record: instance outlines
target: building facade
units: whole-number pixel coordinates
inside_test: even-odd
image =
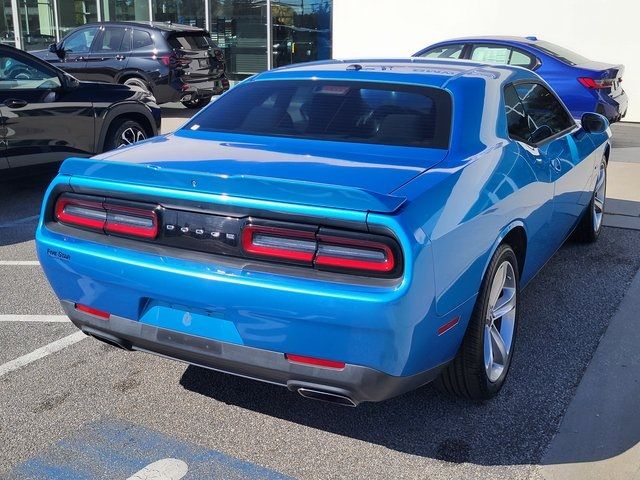
[[[3,4],[0,15],[0,41],[29,51],[48,48],[50,44],[58,41],[74,28],[87,23],[99,21],[158,21],[184,24],[201,27],[209,30],[213,39],[225,51],[229,75],[232,80],[238,80],[269,68],[295,63],[332,58],[332,0],[1,0]]]

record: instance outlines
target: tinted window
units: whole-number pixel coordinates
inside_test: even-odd
[[[570,65],[576,65],[586,63],[590,61],[589,59],[563,47],[544,41],[537,41],[533,46],[556,58],[561,61]]]
[[[527,142],[532,132],[529,128],[528,124],[528,120],[523,106],[514,87],[512,86],[505,87],[505,110],[507,121],[509,136],[516,140]]]
[[[99,52],[112,52],[114,53],[120,51],[125,31],[125,27],[106,27],[101,38],[96,47],[94,47],[94,51]]]
[[[438,148],[448,148],[449,134],[451,119],[451,100],[449,94],[440,89],[435,88],[333,81],[290,81],[281,80],[251,82],[239,85],[212,104],[185,127],[200,130],[336,141]]]
[[[153,47],[154,44],[150,34],[148,32],[141,30],[133,30],[132,37],[132,50],[137,50],[148,49],[149,47]]]
[[[81,30],[71,34],[65,39],[63,45],[66,52],[73,53],[85,53],[89,52],[93,40],[98,31],[98,27],[94,27]]]
[[[52,71],[45,68],[41,65],[26,59],[22,60],[5,55],[0,57],[0,91],[23,89],[50,89],[60,87],[60,81],[57,75]]]
[[[536,83],[525,83],[516,85],[515,89],[527,116],[527,124],[532,136],[540,128],[548,129],[548,134],[544,138],[550,137],[575,125],[575,123],[559,100],[545,87]]]
[[[475,45],[472,50],[471,59],[476,61],[483,62],[501,64],[506,64],[524,67],[529,67],[533,65],[534,61],[533,57],[521,51],[508,46],[496,45]]]
[[[464,45],[462,44],[454,44],[452,45],[447,45],[434,48],[427,51],[421,54],[420,53],[420,57],[433,58],[445,58],[456,59],[460,58]]]
[[[168,42],[172,48],[176,49],[191,50],[197,50],[208,49],[214,45],[212,40],[205,33],[181,33],[172,35],[168,38]]]

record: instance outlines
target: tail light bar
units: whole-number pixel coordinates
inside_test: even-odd
[[[303,263],[318,269],[357,274],[377,276],[397,276],[401,269],[401,257],[397,243],[389,237],[365,233],[345,232],[320,228],[311,231],[303,226],[287,227],[247,224],[242,231],[242,248],[246,254],[270,260]]]
[[[158,233],[158,219],[156,211],[157,205],[143,206],[139,205],[133,206],[109,203],[100,199],[91,199],[65,194],[58,198],[55,207],[55,217],[58,222],[72,226],[114,234],[147,239],[155,239]]]
[[[614,84],[615,79],[610,78],[600,79],[596,79],[588,77],[579,77],[578,80],[583,86],[589,89],[596,89],[611,88]]]

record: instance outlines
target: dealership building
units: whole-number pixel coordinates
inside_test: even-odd
[[[640,107],[636,107],[636,99],[640,99],[640,37],[636,32],[640,9],[640,3],[630,0],[617,1],[614,8],[608,0],[540,0],[533,2],[498,0],[458,0],[454,3],[418,0],[235,0],[1,0],[5,3],[0,15],[0,41],[28,50],[41,49],[60,39],[73,28],[89,22],[115,20],[157,21],[187,24],[206,28],[226,54],[230,79],[238,80],[265,69],[295,63],[329,58],[358,57],[388,57],[407,56],[427,45],[448,38],[478,35],[532,35],[561,45],[594,60],[625,64],[623,85],[630,99],[629,111],[625,120],[640,121]]]

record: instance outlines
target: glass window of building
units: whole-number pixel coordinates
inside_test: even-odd
[[[267,10],[265,1],[255,0],[210,0],[210,14],[211,24],[209,30],[215,43],[225,52],[227,73],[231,80],[240,80],[256,73],[267,69]]]
[[[148,0],[102,0],[102,17],[104,21],[149,21],[150,17],[149,6]]]
[[[205,2],[202,0],[153,0],[153,17],[154,21],[169,22],[205,28]]]
[[[31,50],[46,49],[52,43],[56,41],[56,32],[54,16],[53,0],[19,0],[19,13],[21,25],[21,32],[22,48],[28,51]]]
[[[0,13],[0,43],[7,45],[15,46],[15,40],[13,20],[11,4],[11,0],[3,0],[3,4]]]
[[[98,18],[97,11],[97,4],[95,0],[58,0],[59,31],[60,39],[73,29],[87,23],[96,22]]]
[[[331,12],[332,2],[328,1],[306,0],[282,0],[272,2],[273,60],[273,66],[277,67],[296,63],[327,59],[331,58],[332,51],[331,32]]]

